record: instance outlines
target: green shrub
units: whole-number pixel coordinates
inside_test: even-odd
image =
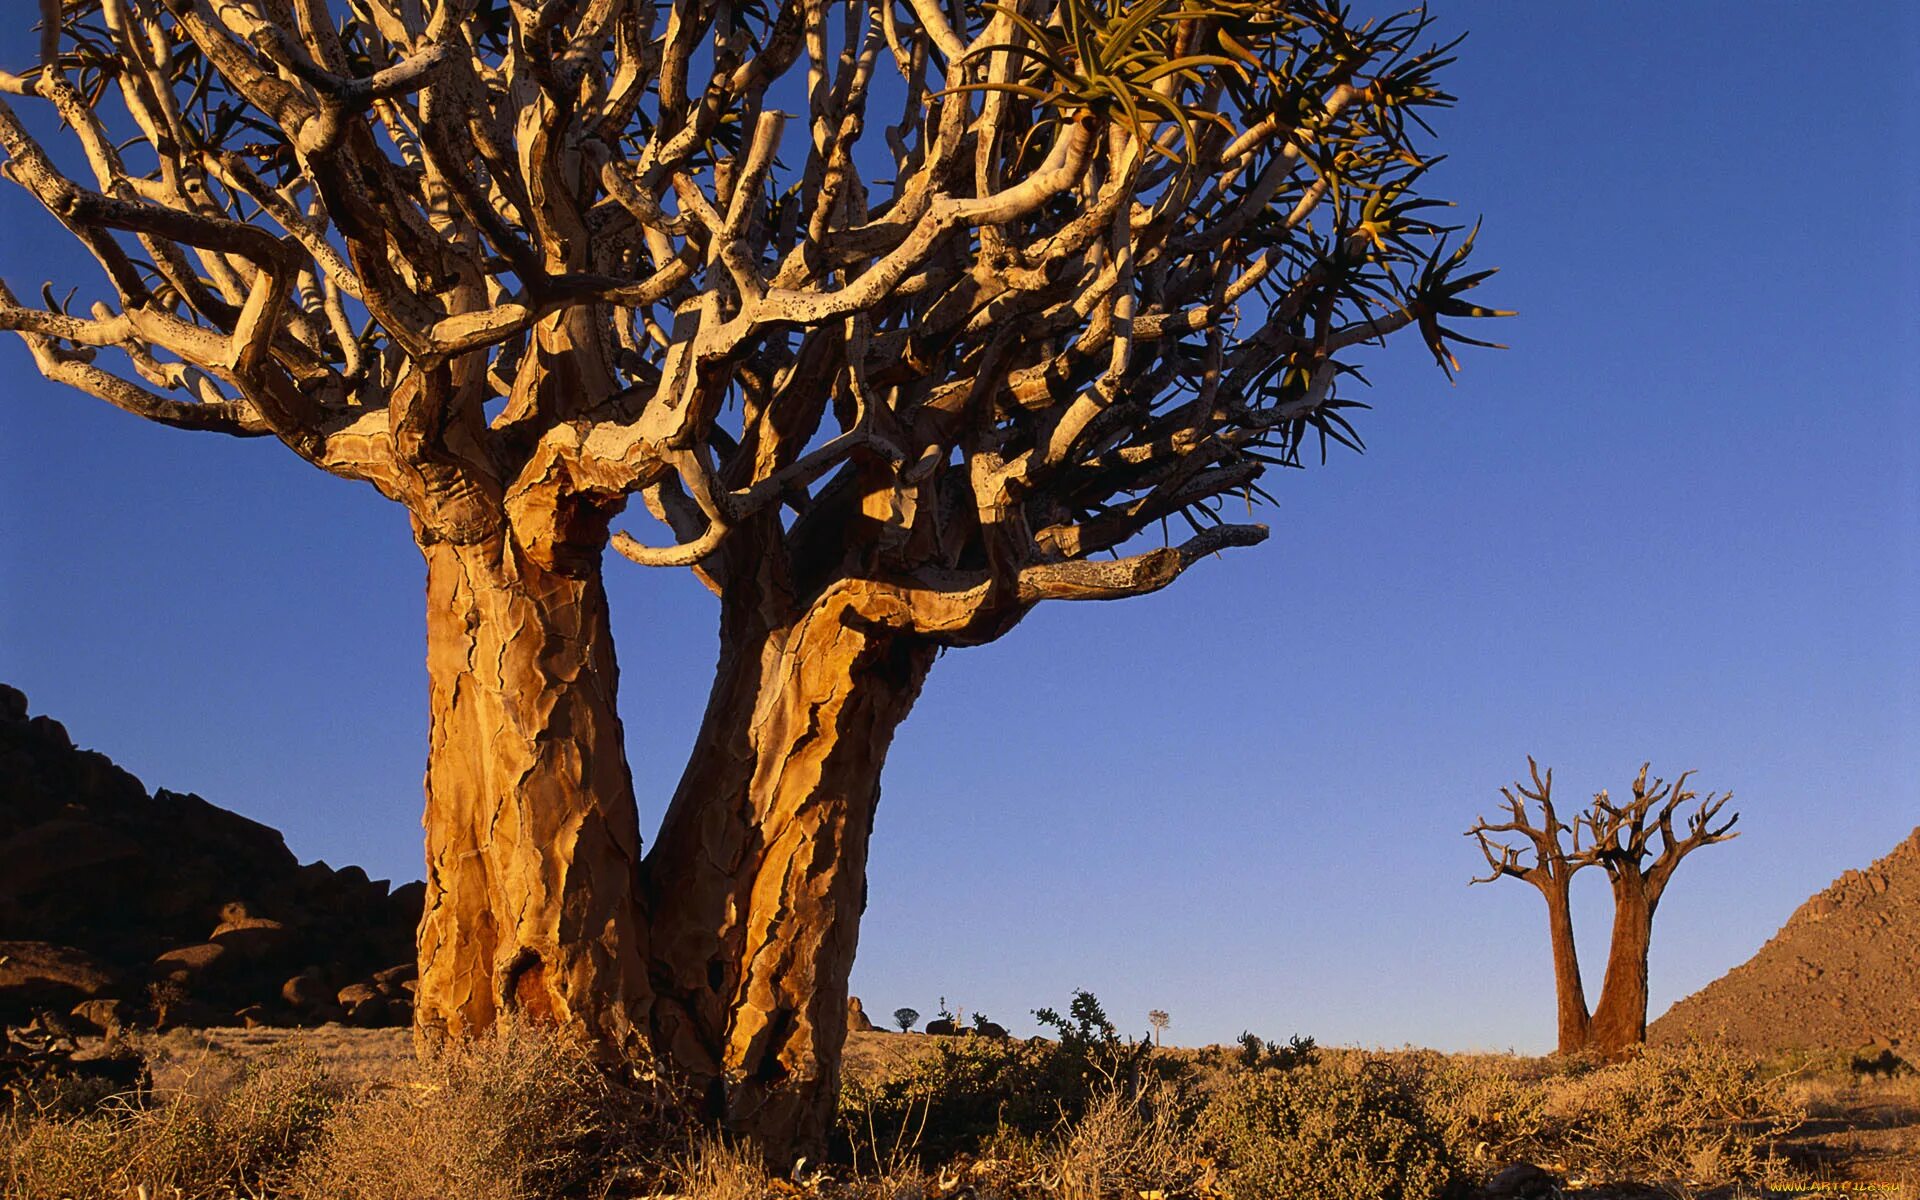
[[[1429,1200],[1452,1192],[1458,1176],[1442,1130],[1433,1120],[1417,1091],[1379,1060],[1358,1057],[1313,1063],[1282,1071],[1239,1072],[1211,1095],[1199,1116],[1197,1131],[1221,1162],[1230,1194],[1240,1200]]]

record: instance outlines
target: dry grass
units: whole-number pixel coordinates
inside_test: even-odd
[[[276,1054],[253,1062],[218,1094],[184,1088],[158,1094],[147,1103],[136,1097],[113,1097],[91,1114],[22,1121],[16,1116],[0,1138],[0,1194],[12,1200],[118,1200],[137,1196],[154,1200],[193,1200],[284,1193],[302,1154],[312,1147],[341,1096],[318,1056],[295,1052]]]
[[[313,1057],[323,1063],[330,1079],[345,1090],[405,1078],[413,1069],[415,1059],[410,1029],[361,1029],[332,1024],[310,1029],[247,1028],[231,1027],[201,1029],[179,1028],[162,1033],[136,1034],[129,1044],[147,1060],[156,1090],[216,1094],[230,1089],[252,1062],[290,1052]]]
[[[416,1200],[444,1196],[472,1200],[547,1200],[551,1197],[604,1194],[612,1178],[637,1162],[635,1138],[647,1132],[645,1115],[584,1054],[550,1034],[534,1028],[506,1026],[487,1039],[447,1046],[396,1083],[365,1092],[338,1108],[298,1172],[292,1194],[304,1200]]]

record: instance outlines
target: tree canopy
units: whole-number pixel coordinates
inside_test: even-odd
[[[1444,367],[1483,272],[1464,269],[1472,235],[1450,237],[1425,193],[1424,111],[1449,104],[1423,12],[1358,23],[1343,5],[1246,0],[1051,0],[1006,4],[801,0],[515,0],[48,0],[58,16],[39,67],[0,76],[0,90],[48,103],[84,154],[85,174],[65,173],[11,108],[0,107],[7,173],[60,219],[100,262],[107,288],[82,312],[46,289],[41,307],[0,292],[0,325],[24,336],[44,374],[150,419],[189,428],[277,437],[309,460],[403,500],[432,534],[464,543],[508,523],[554,559],[636,493],[673,533],[664,540],[618,535],[614,545],[639,563],[692,566],[721,588],[733,555],[778,556],[802,596],[850,576],[885,583],[887,618],[946,642],[990,637],[1037,599],[1117,596],[1159,587],[1200,554],[1261,539],[1262,526],[1225,521],[1220,503],[1331,441],[1355,446],[1352,351],[1411,324]],[[1166,548],[1099,561],[1172,519],[1181,537]]]

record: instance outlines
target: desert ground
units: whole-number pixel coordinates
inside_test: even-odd
[[[740,1151],[691,1135],[645,1103],[641,1087],[608,1090],[565,1049],[536,1033],[453,1051],[422,1065],[406,1029],[208,1028],[128,1035],[120,1051],[139,1055],[150,1072],[137,1091],[105,1097],[85,1084],[83,1069],[14,1075],[0,1142],[8,1200],[72,1197],[477,1197],[486,1200],[571,1196],[752,1200],[769,1195],[909,1200],[1228,1197],[1545,1197],[1920,1196],[1920,1076],[1904,1065],[1812,1056],[1764,1061],[1704,1047],[1655,1047],[1637,1061],[1609,1066],[1526,1057],[1264,1045],[1158,1050],[1122,1039],[997,1039],[856,1031],[850,1035],[839,1133],[831,1160],[773,1179]],[[106,1051],[97,1038],[82,1046],[81,1062]]]

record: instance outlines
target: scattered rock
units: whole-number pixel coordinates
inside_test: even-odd
[[[1847,870],[1828,889],[1809,899],[1753,958],[1675,1006],[1649,1027],[1649,1040],[1659,1045],[1706,1039],[1740,1052],[1764,1055],[1789,1050],[1857,1051],[1862,1046],[1900,1047],[1920,1044],[1920,1005],[1915,1005],[1913,980],[1920,975],[1920,828],[1867,870]]]
[[[924,1027],[924,1032],[929,1035],[938,1036],[957,1036],[959,1032],[954,1019],[942,1017],[929,1020]]]

